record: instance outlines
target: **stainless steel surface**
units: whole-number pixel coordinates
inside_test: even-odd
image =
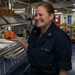
[[[1,43],[12,44],[16,42],[14,41],[8,40],[6,39],[0,38],[0,45]]]
[[[8,25],[4,24],[2,27],[14,26],[21,26],[19,25],[23,26],[21,25],[27,25],[29,23],[27,22],[23,23],[19,23],[13,24],[6,24]]]
[[[24,29],[26,29],[28,24],[30,24],[26,21],[25,20],[21,15],[17,14],[13,14],[11,15],[1,15],[0,18],[2,18],[4,20],[2,24],[0,25],[1,27],[0,32],[2,32],[5,28],[10,27],[12,28],[10,29],[16,33],[14,34],[23,34]],[[5,24],[5,22],[6,22],[6,23]],[[1,33],[1,35],[2,35],[2,34]]]
[[[8,58],[11,59],[12,58],[13,59],[19,58],[22,55],[26,52],[25,49],[22,47],[19,42],[16,42],[16,41],[10,41],[5,39],[0,39],[0,57]],[[25,21],[24,18],[21,17],[19,14],[13,14],[13,15],[2,15],[0,16],[4,21],[1,22],[7,22],[1,25],[1,29],[2,29],[0,32],[2,31],[2,34],[5,29],[3,30],[3,28],[6,28],[7,29],[7,27],[11,26],[12,27],[12,29],[14,31],[15,34],[23,34],[23,30],[26,29],[26,25],[28,25],[28,22]],[[8,23],[6,24],[6,23]],[[3,31],[2,30],[3,30]]]
[[[13,55],[16,56],[20,54],[25,50],[23,49],[20,50],[14,54],[13,52]]]
[[[0,57],[4,57],[4,53],[5,54],[10,51],[11,51],[11,48],[7,47],[6,47],[0,50]]]
[[[23,48],[20,44],[19,42],[12,44],[10,48],[8,49],[6,54],[4,54],[4,57],[7,58],[12,59],[19,58],[19,56],[20,56],[24,53],[25,53]],[[3,51],[2,53],[4,53]]]
[[[16,14],[12,15],[2,15],[10,24],[15,23],[25,23],[25,21],[20,15]]]
[[[0,38],[0,50],[11,45],[11,44],[15,43],[15,41],[11,41],[4,39]]]
[[[21,46],[18,42],[14,42],[16,43],[6,44],[7,45],[3,44],[2,43],[3,48],[0,49],[0,57],[4,57],[5,54],[14,50]],[[3,46],[5,45],[5,47]]]
[[[12,51],[7,53],[5,56],[10,56],[8,55],[12,56],[12,54],[16,54],[18,51],[22,49],[22,47],[20,47]]]
[[[2,50],[4,48],[9,46],[11,44],[4,44],[0,43],[0,50]]]
[[[9,52],[3,56],[6,58],[11,59],[17,59],[18,58],[25,53],[26,53],[25,49],[22,47],[20,47],[16,49],[13,51]]]
[[[0,26],[2,26],[2,24],[7,24],[0,16]]]

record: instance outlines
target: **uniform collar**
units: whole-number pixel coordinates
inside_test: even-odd
[[[55,22],[52,22],[47,30],[44,34],[43,36],[49,38],[53,36],[54,34],[53,33],[56,27],[58,27],[53,23]],[[40,28],[38,28],[36,27],[33,32],[36,36],[37,38],[39,36],[40,32]],[[37,36],[36,34],[37,32]]]
[[[34,33],[33,37],[34,35],[33,39],[35,43],[34,46],[36,46],[40,44],[40,45],[47,41],[47,39],[49,39],[53,37],[54,35],[54,33],[53,33],[55,29],[55,27],[58,27],[52,22],[48,29],[47,30],[39,40],[38,37],[39,39],[40,29],[36,27],[33,32]]]
[[[53,21],[46,32],[45,31],[44,37],[51,38],[49,37],[53,37],[54,34],[53,33],[56,27],[57,27],[54,23]]]

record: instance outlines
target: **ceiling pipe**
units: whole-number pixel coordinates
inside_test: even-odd
[[[16,2],[27,5],[31,7],[31,4],[19,1],[16,1]]]

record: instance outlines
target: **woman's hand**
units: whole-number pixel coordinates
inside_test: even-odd
[[[28,47],[28,42],[24,40],[23,40],[19,37],[18,36],[14,36],[14,38],[10,40],[14,41],[18,41],[27,51]]]
[[[20,41],[22,39],[20,37],[16,36],[15,35],[13,39],[11,39],[9,40],[16,41]]]
[[[59,75],[68,75],[68,71],[61,69],[59,73]]]

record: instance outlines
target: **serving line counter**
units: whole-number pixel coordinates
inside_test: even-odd
[[[5,39],[0,39],[0,75],[8,75],[14,71],[16,69],[23,64],[25,65],[24,69],[21,69],[23,70],[21,74],[21,72],[20,70],[21,75],[22,75],[23,71],[24,73],[29,67],[27,56],[26,51],[21,45],[19,42],[13,41],[9,41]],[[17,75],[19,74],[14,74]],[[26,62],[26,66],[25,64]],[[18,73],[18,72],[17,71],[17,73]]]
[[[17,14],[7,14],[9,15],[3,14],[4,15],[0,14],[0,75],[10,75],[12,72],[12,75],[22,75],[23,73],[24,72],[28,69],[29,65],[26,52],[24,48],[22,47],[20,43],[15,41],[16,42],[12,41],[9,41],[1,38],[4,38],[4,32],[7,31],[8,28],[12,29],[9,31],[13,31],[15,34],[16,35],[23,35],[24,32],[29,24],[29,22],[24,19],[21,15]],[[20,70],[19,69],[18,71],[19,67],[21,67]],[[22,37],[24,36],[19,36]],[[24,35],[26,35],[25,33]],[[16,73],[15,71],[16,69]]]

